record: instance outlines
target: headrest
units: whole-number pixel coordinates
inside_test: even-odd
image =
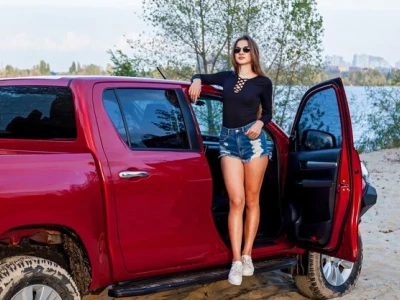
[[[73,102],[71,98],[67,96],[57,96],[51,105],[50,112],[50,118],[54,118],[61,117],[67,115],[74,114],[74,107]]]

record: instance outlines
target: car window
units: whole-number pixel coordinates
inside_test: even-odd
[[[215,98],[208,97],[202,96],[195,103],[191,103],[198,122],[201,133],[204,137],[206,135],[219,136],[222,124],[222,105],[223,107],[222,101]]]
[[[104,93],[103,98],[105,108],[116,129],[128,146],[133,149],[189,149],[190,147],[186,128],[176,93],[172,90],[152,89],[137,89],[122,88],[111,91],[116,93],[112,96],[109,89],[108,94]],[[125,137],[127,129],[129,140]],[[113,99],[111,102],[108,100]]]
[[[76,139],[77,135],[77,131],[72,93],[69,88],[60,87],[32,86],[12,86],[10,87],[0,87],[0,139],[19,139],[47,140],[52,139]]]
[[[103,103],[104,107],[108,114],[115,128],[125,143],[128,144],[127,134],[125,126],[123,120],[121,110],[120,110],[114,90],[106,90],[103,94]]]
[[[312,137],[314,139],[309,145],[314,146],[307,150],[318,149],[322,148],[318,147],[324,139],[328,139],[333,138],[334,143],[328,142],[328,148],[341,148],[342,134],[341,122],[338,104],[335,91],[333,88],[329,88],[318,92],[309,98],[303,110],[298,126],[298,134],[299,138],[297,142],[302,143],[306,136]],[[312,131],[312,134],[306,134]]]

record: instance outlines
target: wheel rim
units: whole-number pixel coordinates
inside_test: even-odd
[[[349,278],[353,268],[354,264],[355,263],[334,257],[323,255],[321,255],[321,266],[324,276],[328,283],[334,286],[339,286],[345,283]]]
[[[11,300],[63,300],[60,296],[55,290],[48,286],[44,285],[31,285],[26,287],[17,293]]]

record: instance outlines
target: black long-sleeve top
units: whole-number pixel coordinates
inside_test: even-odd
[[[261,117],[259,120],[266,124],[272,120],[272,81],[267,77],[259,75],[246,81],[239,93],[234,93],[234,88],[239,79],[238,75],[234,72],[230,71],[226,71],[213,74],[193,74],[192,81],[198,77],[204,84],[217,85],[223,87],[223,126],[229,128],[234,128],[241,127],[257,120],[257,113],[261,102],[262,112]]]

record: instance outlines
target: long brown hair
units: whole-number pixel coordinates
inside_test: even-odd
[[[257,44],[249,35],[245,34],[237,39],[234,43],[233,46],[231,53],[231,61],[235,72],[238,76],[239,72],[239,64],[236,62],[234,50],[237,45],[238,42],[242,40],[246,40],[248,43],[250,50],[251,55],[252,71],[258,75],[262,76],[266,76],[263,70],[261,65],[260,58],[259,49]],[[257,113],[257,119],[261,118],[262,114],[262,106],[260,103]]]
[[[265,74],[263,70],[260,62],[260,58],[259,49],[257,44],[249,35],[245,34],[237,39],[234,43],[233,46],[231,53],[231,61],[234,68],[236,74],[240,73],[239,72],[239,65],[237,62],[236,63],[234,50],[237,45],[238,41],[244,40],[248,42],[250,50],[251,55],[252,69],[257,75],[265,76]]]

